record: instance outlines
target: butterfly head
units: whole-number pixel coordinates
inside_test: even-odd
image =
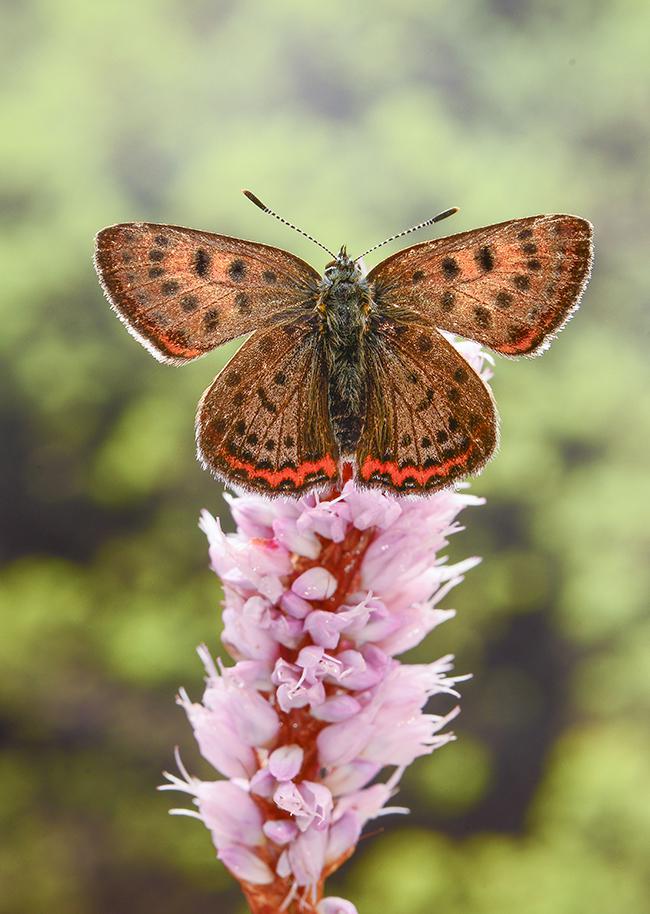
[[[335,259],[326,265],[323,278],[323,286],[328,289],[339,286],[343,284],[355,284],[359,282],[363,275],[362,270],[359,264],[348,256],[346,246],[343,245]]]

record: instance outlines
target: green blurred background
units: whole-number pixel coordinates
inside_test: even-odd
[[[532,0],[270,3],[224,0],[2,1],[0,222],[3,554],[0,653],[1,914],[187,914],[241,914],[238,888],[215,859],[208,834],[198,823],[167,817],[170,796],[153,791],[178,742],[192,769],[206,775],[173,694],[182,683],[197,697],[202,677],[194,646],[204,639],[217,651],[219,591],[195,520],[202,506],[223,513],[221,490],[194,462],[193,415],[198,397],[233,347],[181,370],[159,365],[124,332],[101,295],[91,264],[92,235],[105,224],[138,219],[185,224],[282,245],[323,267],[321,252],[254,209],[238,192],[245,186],[328,244],[358,250],[451,204],[462,208],[449,232],[540,212],[577,212],[596,223],[597,263],[582,309],[548,354],[535,362],[498,362],[494,387],[503,417],[501,453],[472,488],[489,503],[467,512],[452,555],[483,554],[485,561],[452,596],[459,615],[416,652],[419,660],[454,650],[460,671],[476,674],[464,690],[459,742],[412,766],[400,798],[414,809],[411,818],[383,820],[384,835],[366,839],[331,888],[354,899],[362,914],[520,914],[609,914],[650,910],[650,794],[648,787],[650,672],[647,553],[648,457],[648,288],[650,135],[647,3]]]

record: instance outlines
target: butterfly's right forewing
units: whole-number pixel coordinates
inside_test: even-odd
[[[265,494],[297,494],[326,487],[338,478],[338,448],[332,431],[328,410],[326,377],[318,334],[299,321],[255,332],[230,361],[203,396],[197,416],[197,437],[199,460],[217,477]]]
[[[261,244],[176,226],[145,223],[129,223],[112,226],[99,232],[96,242],[95,265],[111,305],[135,337],[160,361],[182,363],[198,357],[227,341],[259,328],[306,313],[314,305],[310,300],[320,277],[307,263],[287,252]]]

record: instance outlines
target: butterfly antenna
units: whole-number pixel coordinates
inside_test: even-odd
[[[402,231],[375,245],[356,258],[355,261],[360,259],[389,243],[400,238],[445,219],[459,211],[459,207],[453,207],[438,214],[433,217],[406,230]]]
[[[255,195],[251,191],[244,189],[242,192],[248,199],[264,212],[274,217],[284,224],[310,240],[326,252],[335,259],[336,255],[313,237],[293,224],[289,222],[268,207]]]

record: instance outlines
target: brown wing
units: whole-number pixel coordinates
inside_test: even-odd
[[[312,489],[325,487],[338,478],[338,450],[332,431],[328,412],[327,385],[318,336],[299,323],[288,323],[272,329],[256,331],[244,344],[205,392],[199,406],[196,429],[199,461],[216,476],[239,486],[269,494],[299,494]]]
[[[507,356],[534,355],[542,351],[575,310],[589,277],[592,258],[592,226],[585,220],[571,215],[542,215],[502,223],[413,246],[386,259],[371,271],[368,278],[375,286],[375,297],[382,307],[412,309],[441,328],[475,340]]]
[[[430,492],[447,487],[462,477],[477,473],[491,456],[496,446],[498,434],[497,416],[490,392],[476,373],[451,344],[434,329],[418,321],[383,326],[380,342],[370,355],[366,422],[356,453],[358,485],[388,489],[400,493]]]
[[[96,239],[95,265],[109,302],[133,335],[160,361],[181,363],[198,357],[227,341],[257,328],[306,310],[305,305],[319,280],[318,274],[306,263],[289,253],[261,244],[175,226],[144,223],[114,225],[99,232]]]

